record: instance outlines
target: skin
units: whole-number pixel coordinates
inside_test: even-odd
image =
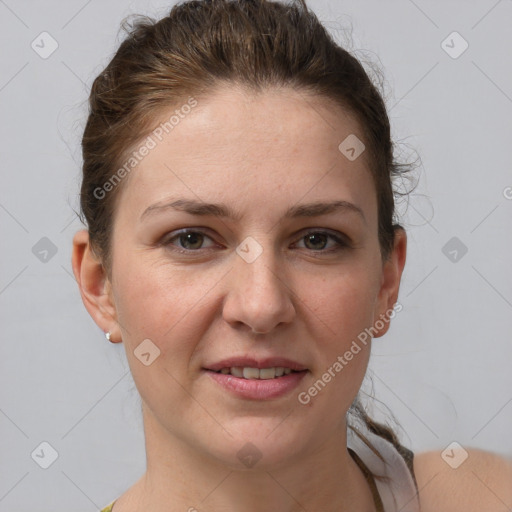
[[[378,239],[377,196],[365,153],[351,162],[337,148],[350,133],[364,140],[361,128],[350,114],[325,100],[287,89],[274,89],[258,94],[234,87],[224,86],[198,100],[198,105],[125,179],[114,218],[111,277],[91,250],[87,230],[76,233],[73,244],[73,269],[86,308],[101,329],[112,332],[112,341],[124,343],[130,368],[142,399],[148,472],[115,503],[114,512],[199,510],[260,512],[272,509],[287,512],[302,510],[375,510],[369,487],[347,450],[345,416],[363,381],[371,349],[370,341],[307,406],[298,402],[297,393],[308,389],[351,345],[358,335],[392,309],[396,302],[406,254],[406,232],[397,230],[393,252],[383,261]],[[289,357],[309,368],[298,389],[277,399],[257,401],[235,398],[217,384],[201,369],[206,365],[234,355]],[[141,217],[149,205],[178,198],[225,204],[240,215],[239,219],[193,215],[170,208]],[[360,208],[362,215],[348,209],[320,216],[286,219],[283,214],[291,205],[346,200]],[[249,264],[235,250],[249,235],[258,242],[263,252]],[[142,364],[133,351],[147,338],[161,351],[149,366]],[[250,441],[263,456],[250,470],[237,457],[237,452]],[[188,245],[174,235],[182,228],[205,232],[204,245]],[[312,245],[305,240],[306,233],[326,230],[345,239],[338,251],[335,239],[318,237]],[[390,324],[386,322],[375,338],[384,335]],[[190,249],[187,255],[172,249]]]
[[[509,512],[512,508],[512,457],[505,458],[497,454],[474,448],[466,448],[469,457],[456,469],[451,468],[441,457],[442,450],[427,452],[415,455],[414,462],[414,468],[419,490],[421,512],[437,512],[441,510],[445,512]]]

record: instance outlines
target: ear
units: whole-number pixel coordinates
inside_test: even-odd
[[[94,253],[90,244],[89,234],[87,230],[81,230],[75,234],[73,240],[72,263],[73,272],[79,288],[83,302],[87,310],[97,325],[105,332],[109,331],[111,334],[111,341],[116,342],[121,341],[120,331],[118,326],[115,306],[112,295],[111,284],[107,276],[103,265]]]
[[[395,229],[393,249],[387,260],[383,262],[381,285],[376,305],[374,324],[375,338],[382,336],[388,331],[391,319],[394,315],[394,311],[399,311],[400,309],[394,307],[397,301],[402,273],[404,268],[406,259],[407,239],[405,230],[398,225]]]

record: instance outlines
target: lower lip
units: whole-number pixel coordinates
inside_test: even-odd
[[[208,370],[205,371],[220,385],[237,396],[242,398],[256,400],[266,400],[280,397],[285,395],[297,387],[307,372],[307,370],[299,372],[294,372],[277,378],[269,379],[251,379],[239,378],[229,374],[224,374]]]

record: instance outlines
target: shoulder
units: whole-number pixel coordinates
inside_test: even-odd
[[[422,512],[437,512],[441,510],[448,512],[462,511],[467,512],[477,511],[496,512],[506,512],[512,508],[512,458],[505,458],[499,455],[479,449],[432,451],[415,454],[414,459],[414,470],[418,486],[421,508]]]

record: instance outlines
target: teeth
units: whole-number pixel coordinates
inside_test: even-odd
[[[244,377],[243,372],[243,368],[237,367],[231,367],[230,369],[230,373],[234,376],[239,377],[239,378]]]
[[[257,379],[266,380],[271,379],[285,375],[288,375],[293,371],[289,368],[279,367],[273,367],[261,369],[249,367],[233,367],[229,368],[222,368],[219,373],[226,374],[230,374],[234,376],[239,378],[252,379]]]
[[[245,367],[243,369],[243,377],[246,379],[259,379],[260,377],[260,373],[259,369],[255,368]]]
[[[272,367],[271,368],[261,369],[259,371],[259,378],[262,379],[271,379],[275,378],[276,374],[276,369]],[[245,375],[245,370],[244,372],[244,377]]]

